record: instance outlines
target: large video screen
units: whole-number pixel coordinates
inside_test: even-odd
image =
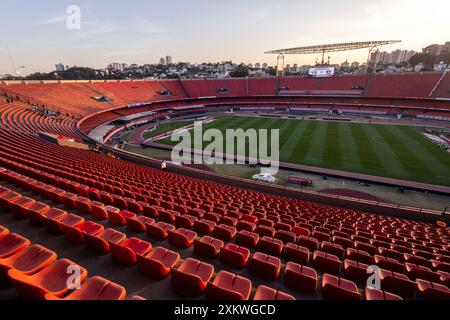
[[[320,78],[324,78],[333,77],[335,72],[335,68],[333,67],[314,67],[309,69],[309,75],[313,77]]]

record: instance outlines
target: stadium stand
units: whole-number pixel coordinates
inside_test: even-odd
[[[18,297],[25,299],[141,299],[134,295],[149,286],[159,287],[166,283],[174,290],[161,291],[167,298],[204,297],[211,299],[300,299],[304,298],[349,300],[432,299],[448,299],[450,279],[450,229],[408,219],[367,213],[253,191],[147,167],[90,151],[65,147],[39,139],[35,133],[43,131],[77,139],[82,137],[73,118],[44,116],[31,110],[27,103],[2,99],[0,105],[2,126],[0,132],[0,223],[0,273],[12,283]],[[143,99],[160,100],[157,92],[169,89],[185,97],[178,82],[160,84],[140,82],[136,83],[101,83],[85,85],[112,97],[115,102],[124,104]],[[185,80],[183,84],[191,96],[198,97],[215,94],[218,87],[228,87],[230,95],[263,94],[273,95],[273,80],[258,80],[246,82],[242,80]],[[46,227],[42,241],[65,238],[64,246],[81,249],[81,254],[106,255],[111,259],[99,268],[92,268],[84,269],[75,254],[69,259],[58,259],[60,252],[49,250],[42,244],[32,244],[25,235],[15,234],[16,221],[31,221],[24,232],[31,234],[41,227]],[[382,267],[379,273],[384,291],[366,288],[362,274],[367,266],[378,261]],[[67,277],[59,277],[57,281],[48,281],[53,275],[64,273],[71,265],[81,269],[81,290],[72,291],[65,285]],[[402,96],[427,95],[432,82],[438,77],[432,73],[419,92],[413,93],[411,87],[422,75],[411,76],[400,88]],[[280,82],[298,89],[318,87],[318,81],[287,78]],[[372,94],[381,95],[388,90],[377,82],[392,76],[377,76],[370,81]],[[341,89],[354,82],[347,79],[336,86],[325,81],[320,85]],[[111,282],[115,273],[110,270],[126,270],[126,276]],[[101,116],[104,122],[121,115],[111,111]],[[128,290],[132,281],[142,284],[139,290]],[[83,107],[78,111],[88,114],[91,109]],[[125,269],[107,269],[110,264]],[[95,128],[98,118],[87,126]],[[150,277],[154,282],[141,281]]]

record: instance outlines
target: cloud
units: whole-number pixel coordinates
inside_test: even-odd
[[[136,16],[135,20],[136,28],[141,32],[147,34],[160,34],[164,32],[164,30],[160,27],[149,20],[141,16]]]
[[[67,15],[59,15],[61,16],[57,16],[51,17],[47,19],[40,21],[36,22],[35,25],[47,25],[54,24],[66,21],[67,19]]]

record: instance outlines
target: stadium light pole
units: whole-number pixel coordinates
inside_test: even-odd
[[[281,68],[282,66],[281,73],[281,77],[285,76],[284,75],[285,69],[284,71],[285,65],[285,57],[283,53],[280,53],[277,57],[277,75],[280,76],[280,68],[279,70],[280,64],[280,60],[281,62]]]

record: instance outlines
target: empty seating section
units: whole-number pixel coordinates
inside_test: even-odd
[[[442,76],[442,73],[425,73],[423,74],[379,75],[374,76],[369,80],[369,84],[366,92],[366,96],[375,97],[428,97]]]
[[[158,284],[166,281],[172,288],[174,297],[206,297],[210,299],[260,299],[289,300],[300,298],[370,300],[414,299],[448,299],[450,276],[450,229],[405,219],[371,214],[246,190],[143,166],[91,152],[64,147],[39,140],[34,133],[43,130],[71,136],[77,134],[73,121],[49,121],[34,114],[19,102],[8,103],[1,101],[0,107],[3,126],[0,130],[0,215],[9,214],[18,221],[28,219],[31,223],[30,230],[45,226],[49,238],[58,236],[65,237],[67,246],[85,246],[91,255],[108,256],[118,270],[126,270],[130,276],[148,277]],[[0,226],[0,278],[9,279],[21,297],[27,299],[125,299],[127,283],[116,284],[102,277],[92,275],[75,261],[58,258],[58,254],[19,235],[8,225]],[[191,96],[219,95],[217,89],[228,87],[228,95],[267,95],[277,81],[270,79],[249,80],[239,79],[219,80],[187,80],[182,82]],[[131,97],[156,99],[159,91],[169,90],[185,97],[180,81],[169,81],[162,83],[129,83],[126,90],[120,83],[95,83],[86,85],[99,91],[106,90],[122,103],[130,102]],[[309,88],[342,89],[357,79],[359,85],[367,80],[363,76],[336,83],[328,79],[313,83],[307,79],[283,78],[280,84],[302,90]],[[65,269],[76,266],[80,268],[81,290],[67,289]],[[380,267],[381,290],[365,287],[369,266],[375,264]],[[378,75],[368,82],[377,85]],[[56,274],[62,275],[55,281],[48,281]],[[423,74],[431,84],[434,77]]]

